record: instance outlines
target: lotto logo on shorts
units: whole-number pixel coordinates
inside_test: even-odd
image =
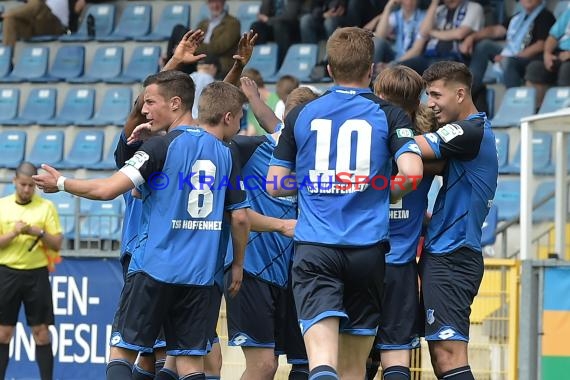
[[[440,339],[445,340],[446,340],[452,337],[456,334],[454,330],[450,328],[447,328],[439,333],[438,336]]]
[[[247,337],[243,335],[237,335],[232,341],[235,346],[240,346],[244,344],[247,340]]]
[[[116,332],[114,333],[113,333],[110,340],[110,344],[111,346],[115,346],[119,344],[122,340],[120,333]]]

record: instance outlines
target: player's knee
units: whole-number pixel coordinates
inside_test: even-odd
[[[272,379],[277,371],[278,364],[276,360],[272,360],[269,358],[264,358],[255,362],[248,362],[248,371],[251,371],[257,374],[256,378],[265,379]]]
[[[441,374],[455,368],[467,365],[467,360],[466,349],[466,345],[461,344],[461,342],[454,342],[439,341],[435,342],[430,342],[430,354],[433,367],[437,375]]]
[[[47,325],[39,325],[37,326],[33,326],[32,329],[33,338],[37,345],[46,345],[50,343],[51,339],[50,338],[50,334]]]

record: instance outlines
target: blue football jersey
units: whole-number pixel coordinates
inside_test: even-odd
[[[249,137],[245,136],[237,136],[233,138],[230,146],[236,150],[240,158],[242,173],[242,184],[248,195],[251,209],[263,215],[283,219],[297,219],[297,197],[272,197],[265,190],[264,182],[268,171],[270,160],[276,144],[273,135]],[[281,287],[287,287],[289,268],[293,253],[293,240],[275,232],[250,232],[244,263],[244,270],[251,275]],[[231,264],[232,254],[232,248],[230,245],[225,265]]]
[[[443,175],[443,184],[437,196],[425,241],[426,252],[435,254],[448,254],[461,247],[466,247],[481,253],[481,242],[482,226],[493,201],[497,185],[498,173],[498,162],[495,138],[490,125],[484,113],[470,115],[467,119],[443,126],[435,132],[424,135],[438,158],[448,160]]]
[[[424,175],[422,180],[416,189],[406,195],[397,204],[390,204],[390,250],[386,257],[386,263],[391,264],[405,264],[415,259],[424,219],[428,203],[428,195],[434,176],[432,175]]]
[[[375,96],[369,89],[348,88],[336,86],[316,99],[295,108],[287,116],[282,134],[270,165],[284,166],[296,172],[295,178],[298,188],[299,214],[294,239],[299,242],[338,246],[369,246],[389,238],[389,201],[392,160],[407,152],[420,154],[419,149],[413,138],[412,126],[410,120],[403,110]],[[266,186],[276,186],[275,179],[269,178]]]
[[[200,128],[180,127],[163,136],[152,138],[145,142],[121,170],[141,189],[143,207],[139,232],[139,244],[133,253],[128,274],[142,271],[159,281],[175,284],[213,286],[216,273],[223,259],[218,255],[221,251],[224,211],[247,207],[246,196],[237,183],[239,165],[226,144]]]

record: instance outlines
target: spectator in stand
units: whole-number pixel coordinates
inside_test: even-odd
[[[51,35],[61,35],[66,32],[69,20],[69,5],[68,0],[29,0],[24,4],[19,5],[4,12],[2,16],[3,21],[2,32],[3,45],[13,47],[19,39],[28,39],[34,36]]]
[[[195,100],[199,99],[202,91],[207,85],[215,81],[217,74],[220,70],[220,63],[216,56],[212,55],[209,55],[197,62],[197,70],[189,75],[193,80],[195,84]],[[197,120],[198,118],[198,101],[195,101],[192,110],[192,117]]]
[[[233,57],[237,45],[240,39],[240,23],[238,19],[228,13],[225,8],[226,4],[226,0],[207,0],[210,16],[199,23],[196,29],[202,29],[205,33],[204,40],[197,49],[196,54],[216,55],[220,62],[220,69],[217,74],[216,79],[222,78],[228,73],[234,62]],[[182,38],[189,30],[189,29],[182,25],[176,25],[173,30],[169,40],[166,55],[162,59],[165,64],[172,56],[174,50]],[[196,71],[196,64],[186,65],[180,69],[189,74]]]
[[[462,62],[464,58],[459,50],[459,43],[470,34],[479,31],[484,25],[484,14],[482,6],[476,2],[457,0],[443,0],[443,4],[439,5],[439,0],[432,0],[420,29],[421,38],[416,40],[417,46],[412,46],[413,50],[417,49],[424,53],[413,58],[400,61],[403,65],[410,67],[420,74],[431,64],[435,62],[450,60]]]
[[[514,15],[503,25],[492,25],[484,28],[466,37],[459,48],[462,53],[471,56],[470,70],[473,76],[473,84],[472,91],[475,97],[480,93],[484,93],[483,78],[489,61],[494,62],[494,67],[502,83],[508,88],[522,85],[527,65],[533,61],[539,61],[544,50],[544,44],[550,29],[555,21],[555,17],[545,6],[542,0],[520,0],[522,10]],[[493,40],[505,38],[504,46],[499,42]]]
[[[285,104],[288,96],[294,89],[298,88],[300,84],[299,80],[295,77],[291,75],[284,75],[277,81],[276,86],[276,92],[279,98],[279,100],[275,106],[274,112],[276,117],[283,122],[283,118],[285,109]]]
[[[87,4],[96,3],[105,3],[110,1],[108,0],[69,0],[69,19],[68,28],[72,33],[77,31],[80,17],[83,12],[87,8]]]
[[[541,104],[548,87],[553,85],[560,86],[570,86],[570,8],[566,10],[555,23],[550,30],[549,34],[544,44],[544,52],[542,61],[534,61],[530,62],[526,69],[526,73],[525,77],[527,86],[534,86],[537,90],[537,105]]]
[[[272,41],[276,41],[278,48],[278,63],[280,66],[290,45],[299,41],[299,18],[302,13],[303,0],[262,0],[260,10],[256,21],[250,27],[259,35],[257,44],[263,44]]]
[[[425,17],[426,11],[418,8],[417,4],[417,0],[389,0],[383,12],[363,28],[374,31],[374,39],[375,51],[374,62],[388,63],[397,60],[406,60],[420,55],[422,52],[423,43],[415,45],[415,41],[420,39],[420,27]]]
[[[310,12],[301,16],[300,23],[301,43],[317,43],[323,39],[327,39],[334,31],[338,27],[343,23],[343,19],[346,13],[346,0],[313,0],[311,6]]]

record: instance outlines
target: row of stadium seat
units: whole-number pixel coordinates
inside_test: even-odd
[[[96,92],[94,88],[70,88],[67,93],[63,104],[56,114],[58,92],[57,88],[33,88],[29,93],[25,104],[19,114],[20,92],[19,88],[0,88],[0,125],[32,125],[37,124],[45,126],[64,126],[68,125],[89,126],[123,125],[132,107],[132,89],[128,87],[109,87],[105,92],[101,103],[95,112],[95,106]]]
[[[51,165],[59,169],[75,169],[82,168],[94,170],[110,170],[115,169],[114,153],[121,131],[117,132],[106,154],[104,154],[105,134],[103,130],[83,130],[78,132],[68,153],[64,157],[65,143],[65,136],[62,130],[44,131],[37,134],[33,145],[28,155],[26,155],[27,143],[27,132],[18,130],[0,131],[0,167],[14,169],[25,159],[36,165],[44,163]]]

